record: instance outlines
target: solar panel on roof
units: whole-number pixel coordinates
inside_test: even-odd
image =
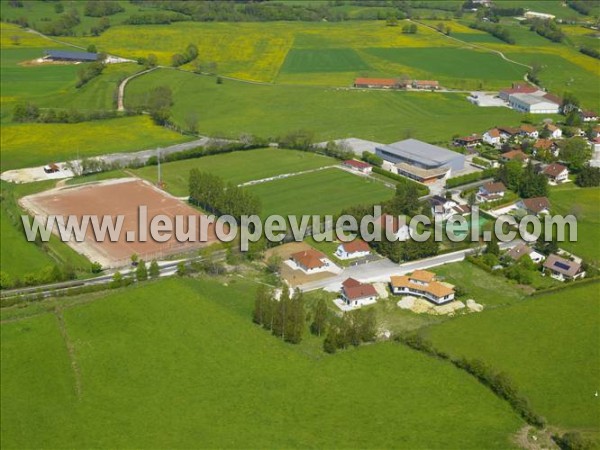
[[[570,266],[569,265],[559,261],[555,261],[554,265],[559,268],[565,270],[569,270],[570,268]]]

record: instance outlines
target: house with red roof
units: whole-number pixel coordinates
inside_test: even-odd
[[[524,164],[527,164],[529,160],[529,156],[526,154],[521,150],[511,150],[501,155],[501,160],[504,162],[512,161],[517,160],[515,161],[520,161]]]
[[[348,278],[342,283],[341,294],[342,300],[349,306],[355,308],[359,308],[362,306],[372,304],[376,302],[378,295],[376,290],[373,285],[359,282],[359,281],[353,278]]]
[[[401,83],[398,79],[384,78],[366,78],[362,77],[360,78],[356,78],[354,82],[354,87],[359,88],[368,88],[391,89],[397,89],[401,87]]]
[[[494,146],[498,146],[502,143],[502,139],[500,133],[500,132],[497,128],[493,128],[484,133],[482,140],[490,145]]]
[[[345,242],[339,245],[335,253],[336,257],[343,260],[352,259],[368,256],[371,252],[369,245],[361,239],[356,239],[349,242]]]
[[[546,166],[541,172],[547,177],[548,177],[549,181],[553,182],[557,184],[567,181],[568,179],[569,172],[567,167],[563,165],[557,163],[553,163]]]
[[[550,203],[547,197],[534,197],[533,198],[525,199],[520,200],[517,204],[517,207],[526,210],[528,214],[535,215],[545,214],[549,214],[550,210]]]
[[[353,160],[347,160],[342,163],[343,165],[344,166],[353,170],[360,172],[360,173],[369,174],[372,172],[372,166],[369,164],[362,161],[360,161],[352,159]]]
[[[597,113],[593,111],[586,110],[584,111],[580,111],[580,115],[581,119],[585,122],[597,122],[599,119],[598,113]]]
[[[507,189],[503,182],[488,182],[481,186],[480,187],[476,195],[476,200],[479,202],[487,202],[497,200],[504,197]]]
[[[329,270],[333,265],[327,257],[323,253],[311,248],[312,249],[305,250],[291,254],[290,259],[292,268],[301,270],[308,274]]]

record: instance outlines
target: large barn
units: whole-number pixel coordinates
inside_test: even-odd
[[[465,160],[464,155],[438,146],[433,145],[414,139],[408,139],[394,143],[376,147],[376,154],[389,163],[393,164],[397,173],[422,182],[431,182],[449,175],[453,172],[463,170]]]
[[[82,52],[67,51],[57,50],[45,50],[44,53],[44,60],[53,61],[83,62],[93,62],[98,60],[98,53]]]

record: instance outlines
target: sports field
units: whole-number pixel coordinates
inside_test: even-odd
[[[132,107],[143,102],[146,91],[165,84],[171,87],[174,96],[173,117],[181,125],[192,111],[198,114],[201,133],[238,138],[241,133],[250,133],[269,138],[279,136],[294,130],[303,129],[314,131],[318,141],[351,137],[356,137],[386,143],[403,139],[410,136],[431,142],[449,141],[453,135],[479,132],[500,123],[515,124],[522,118],[520,114],[507,108],[487,108],[484,115],[481,109],[469,103],[463,94],[392,92],[338,89],[309,86],[256,85],[228,80],[216,85],[214,78],[170,70],[158,70],[132,81],[128,85],[125,98],[126,106]],[[202,105],[211,105],[209,114]]]
[[[28,212],[46,217],[52,215],[65,217],[74,216],[80,219],[85,216],[96,216],[100,223],[105,217],[112,218],[114,224],[118,216],[123,217],[120,231],[115,224],[115,237],[108,234],[104,237],[94,233],[94,227],[88,225],[83,242],[76,242],[72,236],[68,245],[91,260],[100,263],[104,267],[118,267],[126,265],[131,255],[136,254],[145,260],[164,258],[173,253],[186,251],[216,240],[213,225],[207,230],[202,244],[198,238],[201,228],[197,224],[195,240],[191,242],[178,242],[174,236],[175,216],[198,216],[198,212],[183,202],[166,194],[150,184],[140,180],[129,178],[92,183],[80,186],[55,189],[21,199],[22,205]],[[149,226],[157,215],[162,215],[171,221],[171,236],[160,242],[150,235]],[[146,219],[142,219],[141,207],[145,207]],[[142,237],[142,232],[146,232],[147,238]],[[184,219],[186,227],[188,222]],[[133,237],[129,238],[131,232]]]
[[[194,168],[209,172],[237,185],[254,180],[258,180],[284,174],[289,174],[337,164],[339,162],[334,159],[313,153],[293,150],[282,150],[273,148],[251,150],[235,152],[161,164],[161,176],[167,191],[176,196],[185,196],[189,194],[188,180],[190,170]],[[131,171],[139,176],[152,182],[157,182],[158,170],[157,166],[150,166]]]
[[[3,357],[11,364],[1,364],[1,420],[4,447],[61,447],[67,440],[72,447],[202,447],[369,448],[416,447],[509,448],[511,436],[523,424],[507,405],[471,377],[449,365],[392,343],[368,346],[331,356],[310,357],[303,348],[286,345],[251,323],[250,314],[257,285],[235,277],[227,280],[227,286],[215,281],[173,279],[133,287],[80,304],[74,298],[63,310],[64,330],[73,352],[69,353],[59,330],[60,323],[51,311],[12,322],[5,322],[13,311],[3,310],[1,349]],[[20,309],[13,313],[22,318],[27,310]]]
[[[390,199],[394,195],[394,191],[377,182],[334,168],[255,185],[247,188],[262,200],[262,217],[275,214],[283,215],[326,214],[338,214],[345,208],[356,205],[365,204],[371,204]]]
[[[600,405],[593,394],[599,389],[600,369],[600,350],[597,339],[600,322],[599,310],[598,283],[591,283],[528,299],[520,304],[505,308],[500,308],[458,318],[430,328],[428,334],[436,346],[454,355],[481,359],[499,371],[505,371],[515,382],[519,390],[529,398],[535,411],[546,417],[549,423],[556,426],[592,431],[600,436]]]
[[[572,214],[576,216],[577,220],[578,238],[576,242],[564,242],[559,244],[560,247],[570,251],[590,262],[600,262],[600,211],[597,209],[600,204],[600,188],[578,188],[573,182],[559,187],[551,189],[549,198],[551,202],[552,210],[557,214],[563,215]]]

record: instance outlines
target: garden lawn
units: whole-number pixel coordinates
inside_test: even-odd
[[[388,343],[368,346],[331,356],[309,357],[299,348],[282,342],[253,324],[250,315],[256,284],[232,279],[226,286],[214,281],[172,279],[131,287],[94,301],[64,309],[65,326],[79,372],[82,390],[81,399],[75,400],[73,376],[66,347],[61,341],[52,314],[2,324],[1,415],[3,445],[8,448],[41,447],[145,447],[178,448],[201,446],[207,448],[308,448],[447,448],[511,448],[511,435],[523,424],[508,405],[471,377],[447,363],[426,356],[398,344]],[[434,410],[437,420],[430,420]]]
[[[201,171],[209,172],[235,184],[272,177],[278,175],[299,172],[337,164],[337,160],[313,153],[272,148],[265,148],[214,155],[204,157],[161,164],[161,174],[166,190],[174,195],[181,196],[189,195],[188,183],[190,170],[195,168]],[[149,166],[132,171],[139,176],[153,182],[157,180],[157,166]]]
[[[594,395],[598,390],[598,381],[600,377],[600,349],[597,338],[600,328],[600,286],[597,282],[586,284],[531,298],[518,304],[457,318],[429,328],[427,333],[435,346],[455,356],[480,359],[499,371],[506,372],[514,381],[520,392],[530,399],[534,411],[546,417],[550,425],[593,431],[600,436],[600,405]]]
[[[154,148],[189,140],[189,138],[155,125],[146,115],[72,124],[3,124],[0,139],[2,162],[2,170],[41,165],[56,161],[64,161],[110,153],[125,152]]]
[[[277,214],[286,216],[291,215],[317,214],[322,216],[328,214],[338,214],[345,208],[362,204],[375,204],[389,199],[394,196],[394,191],[387,188],[381,183],[334,168],[255,185],[247,188],[251,192],[258,196],[262,203],[261,217]]]

